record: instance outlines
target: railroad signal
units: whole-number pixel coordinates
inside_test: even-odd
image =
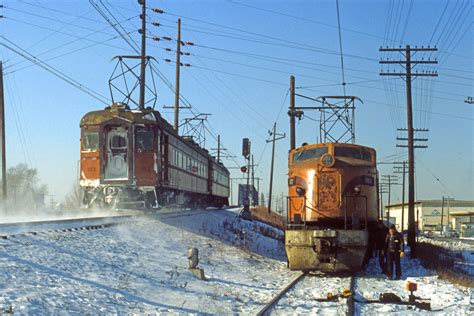
[[[242,143],[242,154],[247,160],[250,154],[250,140],[247,138],[243,138]]]
[[[246,173],[247,171],[247,167],[246,166],[242,166],[240,169],[242,173]]]

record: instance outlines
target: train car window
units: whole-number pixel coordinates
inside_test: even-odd
[[[150,130],[140,129],[136,131],[136,146],[137,150],[142,151],[149,151],[153,150],[153,138],[154,140],[153,131]]]
[[[97,132],[83,132],[82,137],[82,142],[83,150],[88,150],[92,151],[100,149],[99,148],[99,133]]]
[[[293,163],[295,163],[306,160],[311,159],[319,158],[324,154],[328,152],[328,148],[326,147],[317,147],[315,148],[314,148],[302,151],[293,155]]]
[[[363,160],[370,161],[371,161],[371,153],[367,150],[363,148],[346,147],[340,146],[336,146],[335,149],[335,156],[338,157],[345,157]]]
[[[111,139],[111,146],[109,146],[113,149],[117,149],[126,148],[127,146],[127,139],[121,135],[113,135]]]

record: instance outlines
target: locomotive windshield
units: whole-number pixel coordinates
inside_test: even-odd
[[[82,137],[82,142],[83,150],[85,150],[94,151],[99,149],[99,133],[97,132],[83,132]]]
[[[126,148],[127,146],[127,141],[125,137],[121,135],[113,135],[111,138],[111,148],[114,149]]]
[[[153,131],[146,129],[140,129],[136,131],[136,144],[137,150],[142,151],[146,151],[153,150],[153,139],[154,139],[153,135]]]
[[[293,157],[293,163],[297,163],[305,160],[319,158],[324,154],[328,152],[328,148],[326,147],[317,147],[312,149],[304,150],[302,151],[294,154]]]
[[[372,156],[370,152],[367,149],[359,147],[348,147],[336,146],[334,150],[335,150],[335,156],[338,157],[345,157],[363,160],[370,161],[372,160]]]

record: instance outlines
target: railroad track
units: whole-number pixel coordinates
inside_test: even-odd
[[[298,283],[302,282],[305,278],[312,277],[318,277],[322,280],[325,278],[332,278],[329,276],[324,276],[316,275],[305,273],[301,273],[294,278],[281,290],[262,308],[261,308],[257,314],[258,316],[262,316],[269,315],[272,311],[277,305],[279,301],[293,289]],[[338,300],[340,297],[344,299],[347,305],[347,309],[346,314],[350,316],[354,315],[355,302],[353,296],[355,281],[354,276],[350,276],[349,285],[350,293],[332,295],[325,298],[314,299],[319,302],[328,302]]]
[[[41,232],[49,232],[56,231],[69,232],[81,230],[90,230],[106,228],[136,221],[139,218],[144,218],[148,216],[153,219],[165,219],[192,216],[201,215],[212,210],[182,210],[178,211],[168,210],[164,212],[145,212],[126,209],[128,210],[118,210],[118,215],[76,218],[41,220],[26,222],[20,222],[0,223],[0,239],[6,239],[21,235],[35,235]],[[127,212],[123,215],[120,215],[120,212]],[[134,215],[129,212],[136,212]]]
[[[24,222],[0,223],[0,239],[6,239],[20,235],[35,235],[41,232],[46,232],[59,231],[68,232],[80,230],[89,230],[105,228],[117,225],[133,222],[139,217],[143,216],[143,214],[136,214],[134,215],[129,214],[125,215],[104,216],[96,217],[74,218],[63,219],[43,220]]]

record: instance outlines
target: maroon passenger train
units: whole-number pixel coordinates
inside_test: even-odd
[[[190,207],[204,207],[208,206],[221,207],[228,204],[229,190],[229,172],[222,163],[218,161],[190,138],[178,135],[171,125],[154,109],[132,110],[126,105],[121,103],[115,103],[103,110],[88,112],[80,121],[81,135],[80,184],[83,191],[82,206],[117,207],[125,207],[130,204],[153,208],[172,204]]]

